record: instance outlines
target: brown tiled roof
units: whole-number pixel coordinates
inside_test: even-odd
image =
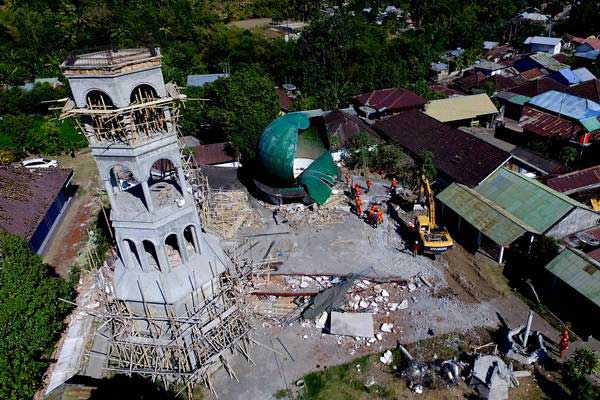
[[[586,98],[596,102],[600,102],[600,79],[596,79],[588,81],[573,86],[567,89],[567,92],[576,96]]]
[[[487,78],[486,81],[490,81],[494,83],[494,88],[495,86],[496,91],[503,91],[508,90],[519,85],[525,81],[521,78],[517,77],[508,77],[497,74]]]
[[[535,134],[542,137],[569,139],[575,139],[581,129],[580,125],[567,119],[561,118],[527,106],[524,106],[521,119],[520,118],[519,124],[524,130]]]
[[[30,239],[42,221],[61,190],[71,177],[73,172],[71,169],[63,169],[55,168],[31,170],[22,168],[0,167],[0,229],[21,237],[26,240]]]
[[[508,44],[504,44],[506,45],[497,46],[492,49],[489,50],[486,54],[486,58],[488,59],[492,59],[502,57],[508,53],[509,52],[514,50],[514,48]]]
[[[538,95],[549,91],[554,90],[562,92],[566,91],[567,87],[561,83],[547,77],[542,77],[542,78],[529,81],[510,89],[511,92],[519,94],[530,97],[534,97]]]
[[[552,59],[553,58],[561,63],[566,64],[568,64],[568,58],[565,54],[561,53],[556,54],[552,55]]]
[[[562,193],[569,194],[584,190],[592,189],[600,186],[600,165],[572,172],[549,179],[546,183],[548,186],[557,191]]]
[[[537,67],[521,72],[521,74],[519,74],[527,80],[531,80],[544,76],[543,72],[538,68]]]
[[[290,110],[293,104],[293,100],[284,90],[280,88],[276,88],[276,93],[278,97],[279,101],[280,108],[287,111]]]
[[[409,152],[418,157],[425,151],[431,151],[436,168],[454,181],[472,187],[476,186],[495,170],[501,166],[510,158],[510,154],[474,136],[444,124],[416,110],[404,112],[383,120],[376,122],[375,128],[384,135],[401,146]]]
[[[460,89],[468,93],[474,88],[477,88],[483,85],[488,76],[480,72],[475,73],[467,76],[455,81],[455,86]]]
[[[462,96],[465,94],[464,93],[448,87],[446,84],[442,84],[438,83],[436,84],[430,84],[429,87],[433,90],[442,93],[448,97],[457,96]]]
[[[343,147],[347,145],[349,139],[354,135],[360,132],[364,132],[377,141],[380,142],[382,141],[379,135],[367,124],[359,118],[351,114],[345,113],[338,109],[336,109],[327,114],[324,119],[325,124],[328,135],[336,136],[338,138],[340,146]]]
[[[361,94],[355,97],[355,101],[360,106],[368,106],[378,110],[386,109],[392,112],[396,112],[423,107],[427,102],[427,100],[410,91],[399,88],[389,88],[387,89],[375,90],[371,92]]]
[[[194,146],[191,148],[195,160],[198,165],[211,165],[230,162],[234,161],[235,159],[231,154],[230,147],[228,142],[224,142],[222,143],[217,143]]]

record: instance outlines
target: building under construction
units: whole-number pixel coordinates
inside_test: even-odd
[[[106,371],[147,376],[167,386],[175,383],[181,392],[200,382],[210,387],[210,371],[227,363],[227,355],[237,350],[247,356],[249,316],[244,297],[246,279],[253,271],[252,264],[234,260],[223,251],[217,237],[204,231],[200,221],[197,202],[203,202],[207,189],[198,170],[194,170],[188,154],[178,140],[177,124],[180,104],[185,98],[173,84],[165,84],[162,75],[160,49],[151,47],[125,50],[107,49],[70,55],[60,67],[72,88],[72,99],[66,102],[60,118],[74,118],[88,141],[111,205],[110,216],[119,256],[114,267],[103,267],[97,273],[103,308],[94,345],[105,356],[102,367]]]

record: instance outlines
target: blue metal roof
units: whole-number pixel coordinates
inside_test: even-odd
[[[207,84],[215,81],[220,78],[225,78],[230,76],[226,73],[219,73],[217,74],[190,75],[187,78],[187,87],[201,87]]]
[[[600,117],[600,104],[587,99],[560,92],[552,90],[533,97],[529,103],[530,104],[542,109],[548,110],[554,113],[558,114],[578,120],[583,120],[595,117]]]
[[[581,52],[576,52],[575,55],[576,57],[583,58],[591,60],[595,60],[599,58],[600,54],[600,50],[591,50],[593,51]]]
[[[573,70],[573,73],[578,77],[580,82],[585,82],[587,81],[596,79],[596,76],[591,73],[587,68],[583,67]]]
[[[562,83],[565,83],[569,85],[575,84],[580,82],[580,80],[578,76],[569,68],[552,73],[550,76],[556,80],[562,81]]]

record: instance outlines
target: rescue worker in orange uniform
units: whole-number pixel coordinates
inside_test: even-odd
[[[394,192],[396,190],[398,183],[395,177],[393,178],[392,179],[390,185],[391,191]]]
[[[566,352],[569,348],[569,334],[567,329],[564,329],[564,330],[560,336],[561,339],[559,344],[560,356],[562,358],[564,358]]]
[[[380,209],[378,209],[377,214],[377,225],[379,225],[383,223],[383,211]]]
[[[355,197],[360,197],[361,195],[361,189],[359,184],[357,183],[355,184],[354,185],[354,189]]]
[[[355,202],[357,215],[360,217],[362,216],[362,203],[363,205],[362,199],[358,195]]]
[[[368,193],[370,190],[372,186],[372,181],[369,179],[367,179],[366,181],[367,191],[366,189],[365,193]]]
[[[377,204],[373,204],[371,207],[371,212],[369,220],[369,224],[373,227],[376,228],[377,226],[377,222],[379,207]]]

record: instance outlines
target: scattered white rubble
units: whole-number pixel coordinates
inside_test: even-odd
[[[389,350],[387,350],[380,358],[381,363],[382,363],[385,365],[390,365],[393,360],[393,356],[391,351]]]
[[[393,330],[393,323],[383,323],[381,326],[380,330],[383,332],[387,333],[391,333]]]

